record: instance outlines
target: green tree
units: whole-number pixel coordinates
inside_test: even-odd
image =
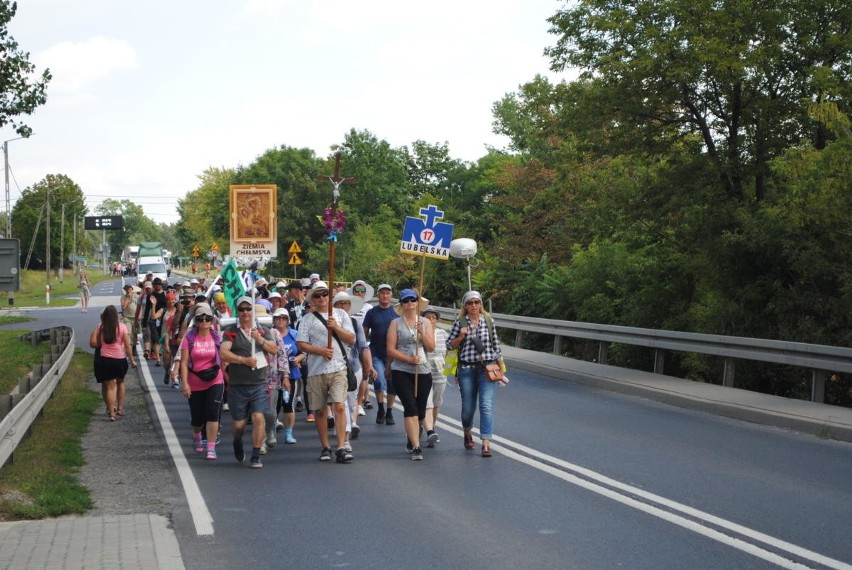
[[[35,67],[29,60],[29,53],[20,50],[17,41],[9,34],[8,27],[17,10],[17,3],[6,0],[0,0],[0,128],[8,124],[12,125],[17,133],[23,137],[28,137],[32,130],[18,118],[22,115],[31,115],[36,108],[46,103],[46,87],[51,78],[50,70],[44,70],[39,78],[34,77],[36,73]]]
[[[199,177],[200,183],[196,189],[187,193],[183,198],[178,200],[178,211],[180,218],[175,228],[175,236],[179,243],[172,251],[175,256],[191,256],[193,248],[196,244],[200,248],[209,247],[214,241],[219,245],[221,253],[228,253],[229,247],[229,187],[233,182],[236,172],[232,169],[209,167]]]

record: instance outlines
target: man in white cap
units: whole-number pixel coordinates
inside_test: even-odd
[[[307,383],[308,401],[315,410],[317,431],[322,445],[320,461],[331,461],[332,457],[329,441],[327,416],[329,403],[333,406],[336,428],[337,449],[335,454],[337,463],[350,463],[354,458],[351,450],[346,447],[346,434],[343,428],[346,424],[345,405],[347,390],[347,355],[342,351],[336,339],[332,339],[331,348],[328,347],[328,331],[331,330],[345,347],[354,344],[356,339],[348,314],[341,309],[334,309],[331,315],[327,314],[330,300],[328,285],[323,281],[317,281],[307,295],[313,310],[303,316],[299,326],[298,349],[308,354],[308,374]]]
[[[391,372],[388,360],[387,349],[387,334],[390,323],[398,317],[391,305],[392,287],[386,283],[379,286],[377,292],[379,304],[368,312],[363,323],[365,333],[370,342],[373,364],[373,368],[375,372],[374,383],[378,408],[376,419],[377,424],[395,425],[395,421],[392,412],[395,396],[391,379]],[[387,409],[385,409],[385,394],[387,394]]]

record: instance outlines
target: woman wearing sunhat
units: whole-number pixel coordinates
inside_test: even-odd
[[[400,291],[399,303],[394,310],[401,316],[390,323],[387,335],[387,351],[391,364],[391,376],[396,394],[404,408],[404,424],[407,437],[406,450],[410,451],[412,460],[423,460],[419,441],[420,427],[426,412],[426,406],[432,383],[431,368],[425,353],[434,351],[435,339],[432,324],[429,320],[420,318],[420,313],[429,303],[410,288]]]
[[[493,433],[493,417],[494,395],[497,383],[489,381],[485,365],[503,360],[496,329],[490,316],[482,308],[482,299],[479,292],[470,290],[463,297],[461,314],[449,333],[446,345],[448,350],[458,349],[458,370],[457,375],[461,390],[462,406],[462,422],[464,433],[464,447],[470,451],[475,448],[472,432],[473,420],[478,400],[480,416],[480,436],[482,444],[481,455],[485,457],[491,457],[490,443]]]

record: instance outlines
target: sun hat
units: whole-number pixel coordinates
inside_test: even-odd
[[[343,301],[350,301],[350,306],[347,310],[348,314],[356,314],[363,306],[365,301],[361,297],[353,296],[343,291],[335,294],[333,300],[333,304]]]
[[[237,307],[244,303],[248,303],[249,305],[253,305],[254,303],[253,299],[251,297],[247,296],[241,296],[236,302],[234,306]]]
[[[272,291],[274,292],[270,292],[268,297],[267,299],[277,298],[280,299],[282,298],[281,294],[276,291]]]
[[[354,289],[359,286],[364,286],[366,290],[364,298],[365,300],[369,300],[373,298],[375,294],[374,288],[363,280],[356,280],[350,288],[346,292],[353,296],[361,297],[355,294]]]
[[[314,295],[318,292],[323,290],[328,291],[328,285],[323,281],[317,281],[314,285],[308,292],[306,296],[307,299],[310,303],[313,299]]]
[[[317,273],[312,273],[310,276],[310,280],[318,280],[320,279],[320,275]]]
[[[224,293],[223,292],[219,292],[215,294],[213,298],[214,302],[222,302],[226,301],[226,297]]]
[[[195,292],[192,288],[188,287],[183,287],[181,296],[184,297],[195,297]]]
[[[145,289],[149,288],[153,288],[153,286],[152,282],[148,281],[145,281],[144,283],[144,287]]]
[[[273,318],[282,317],[286,317],[289,321],[289,313],[286,309],[282,307],[275,310],[272,314]]]
[[[256,306],[263,306],[266,311],[266,314],[269,314],[272,310],[272,303],[270,302],[266,299],[258,298],[255,302]]]
[[[255,305],[255,312],[256,316],[266,316],[269,314],[265,305],[261,304],[260,301],[262,300],[258,300],[258,301]]]
[[[417,311],[419,315],[429,304],[429,300],[420,296],[415,290],[407,288],[401,291],[399,297],[399,302],[394,305],[394,310],[398,315],[402,315],[402,299],[413,298],[417,299]]]
[[[286,289],[287,286],[285,282],[283,281],[278,281],[275,285],[276,289],[280,291],[284,289]]]
[[[387,290],[393,291],[393,290],[392,286],[386,283],[382,283],[384,284],[379,285],[377,289],[376,288],[376,293],[380,292],[384,289],[389,289]]]
[[[427,314],[431,313],[435,315],[439,318],[440,318],[440,313],[432,306],[428,306],[421,312],[421,316],[425,317]]]
[[[190,285],[195,284],[199,284],[199,281],[196,279],[194,278],[189,281],[189,283]]]
[[[199,303],[196,307],[194,313],[194,318],[199,315],[203,315],[214,316],[211,307],[206,303]]]

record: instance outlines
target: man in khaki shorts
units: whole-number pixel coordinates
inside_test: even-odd
[[[332,457],[329,441],[327,416],[329,403],[333,406],[338,448],[335,454],[337,463],[350,463],[354,458],[352,451],[345,447],[346,434],[343,428],[346,424],[345,401],[347,390],[346,355],[341,352],[340,344],[332,337],[331,348],[328,348],[328,330],[331,329],[340,339],[347,352],[356,339],[348,314],[341,309],[333,309],[332,316],[327,315],[330,301],[328,285],[323,281],[317,281],[307,295],[307,299],[311,303],[312,311],[302,317],[299,325],[298,346],[300,350],[308,354],[308,372],[307,385],[308,399],[312,408],[316,410],[316,427],[322,446],[320,461],[331,461]]]

